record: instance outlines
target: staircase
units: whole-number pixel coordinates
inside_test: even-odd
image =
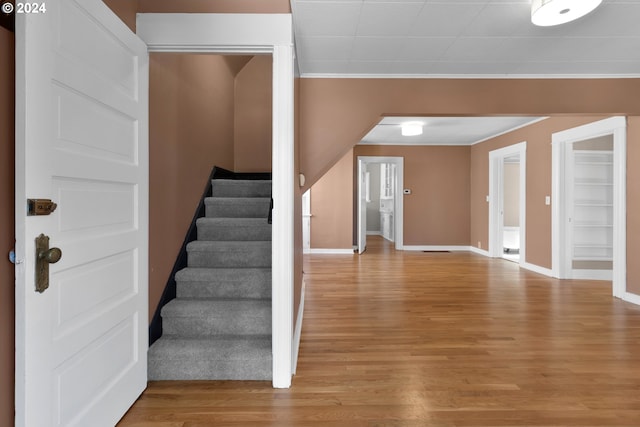
[[[205,199],[205,216],[197,220],[197,239],[187,245],[187,266],[176,274],[176,297],[163,307],[161,311],[163,334],[150,348],[148,354],[148,380],[272,380],[271,316],[271,227],[267,219],[270,207],[271,180],[228,180],[214,179],[212,183],[212,196]]]

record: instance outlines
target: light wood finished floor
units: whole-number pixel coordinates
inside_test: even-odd
[[[310,255],[305,260],[306,302],[298,366],[291,390],[275,390],[266,382],[153,382],[118,426],[123,427],[273,426],[379,427],[522,426],[640,426],[640,308],[612,297],[610,283],[591,281],[557,281],[518,268],[516,264],[503,260],[493,260],[469,253],[397,252],[379,238],[373,238],[365,255]]]

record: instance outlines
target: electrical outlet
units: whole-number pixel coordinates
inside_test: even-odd
[[[478,248],[481,249],[482,249],[481,241],[478,241]]]

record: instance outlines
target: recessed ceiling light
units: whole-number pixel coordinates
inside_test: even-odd
[[[533,24],[540,26],[551,26],[563,24],[577,19],[589,13],[595,9],[601,4],[602,0],[532,0],[531,11],[531,19]]]
[[[414,136],[421,135],[423,132],[423,123],[419,122],[406,122],[408,123],[403,123],[401,126],[401,132],[402,136]]]

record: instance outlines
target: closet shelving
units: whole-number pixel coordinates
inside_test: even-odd
[[[573,150],[574,159],[573,200],[573,213],[572,217],[573,227],[573,261],[612,261],[613,253],[613,150]]]

